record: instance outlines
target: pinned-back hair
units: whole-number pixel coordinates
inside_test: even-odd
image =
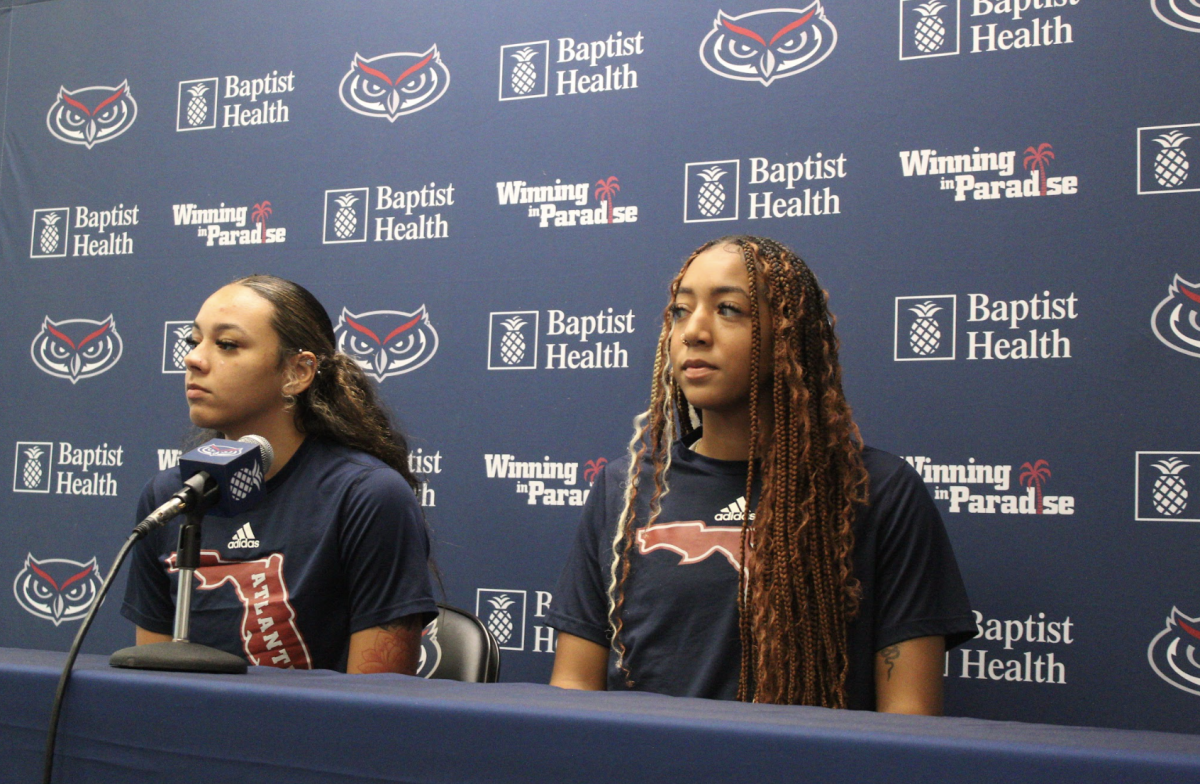
[[[630,661],[621,636],[625,589],[631,571],[642,464],[651,461],[653,482],[646,526],[657,521],[668,486],[672,441],[690,434],[700,412],[689,405],[670,368],[671,308],[684,274],[697,256],[716,245],[734,246],[743,257],[749,277],[752,331],[750,365],[750,448],[742,526],[738,603],[742,650],[738,700],[845,707],[848,658],[847,626],[858,610],[860,587],[852,569],[856,508],[866,502],[868,478],[861,458],[862,440],[843,392],[834,323],[825,294],[810,269],[795,253],[771,239],[733,235],[709,242],[692,253],[672,282],[655,359],[649,408],[635,418],[623,507],[614,537],[608,588],[611,643],[627,680],[636,678],[637,661]],[[772,354],[763,358],[759,311],[759,291],[767,303],[774,340]],[[752,490],[758,475],[762,491],[750,525]],[[769,431],[759,427],[765,405],[772,415]]]
[[[337,351],[333,325],[325,309],[312,293],[298,284],[273,275],[251,275],[231,282],[250,289],[274,305],[271,322],[280,342],[280,362],[299,352],[310,351],[316,356],[316,374],[311,385],[292,400],[296,425],[301,432],[330,440],[370,454],[396,470],[416,492],[420,484],[408,464],[408,445],[402,433],[395,427],[374,386],[351,357]]]

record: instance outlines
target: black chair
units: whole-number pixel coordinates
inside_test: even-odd
[[[439,614],[423,631],[421,640],[422,650],[417,675],[425,678],[446,679],[477,683],[493,683],[499,681],[500,653],[496,640],[479,618],[468,612],[448,605],[438,604]]]

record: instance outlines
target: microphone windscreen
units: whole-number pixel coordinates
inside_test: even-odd
[[[258,435],[245,435],[238,439],[239,442],[255,444],[259,446],[261,453],[262,472],[265,475],[269,473],[274,460],[274,455],[273,448],[266,438]]]
[[[216,505],[210,509],[210,513],[224,517],[233,517],[250,509],[260,501],[264,491],[263,449],[256,443],[248,443],[223,439],[213,439],[182,456],[179,463],[182,477],[185,481],[199,472],[206,472],[217,485],[220,491],[219,499]]]

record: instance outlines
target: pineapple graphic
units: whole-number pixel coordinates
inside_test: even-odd
[[[908,309],[917,316],[910,327],[909,334],[910,347],[915,354],[922,356],[927,356],[938,350],[941,344],[941,336],[940,326],[933,314],[943,309],[930,300]]]
[[[59,229],[56,224],[60,219],[61,215],[54,213],[50,213],[42,217],[43,226],[39,238],[39,247],[42,254],[49,254],[53,252],[58,245],[60,237]]]
[[[196,83],[186,91],[192,95],[188,102],[186,112],[186,118],[189,125],[193,127],[198,126],[203,123],[208,113],[208,102],[205,94],[209,88],[203,83]]]
[[[500,342],[500,353],[502,361],[508,365],[513,365],[523,361],[526,349],[526,342],[520,330],[527,323],[517,315],[502,322],[502,324],[506,330]]]
[[[533,89],[537,81],[535,66],[530,62],[537,52],[529,46],[511,55],[518,62],[511,73],[510,82],[512,90],[519,95],[525,95]]]
[[[918,50],[924,53],[929,53],[939,50],[945,42],[945,25],[938,13],[946,7],[943,3],[931,0],[916,7],[916,10],[922,17],[914,27],[914,43]]]
[[[1155,510],[1160,514],[1167,516],[1176,516],[1182,513],[1186,506],[1189,495],[1185,481],[1178,473],[1183,469],[1189,467],[1178,458],[1175,457],[1152,464],[1161,474],[1156,480],[1152,489],[1152,500]]]
[[[340,239],[350,238],[355,232],[357,227],[357,216],[352,206],[359,198],[348,192],[335,200],[339,207],[334,216],[334,233]]]
[[[259,463],[255,463],[250,467],[244,468],[234,474],[229,481],[229,491],[234,500],[240,500],[246,497],[253,491],[262,485],[263,477]]]
[[[22,471],[22,480],[26,488],[31,489],[39,487],[43,477],[43,470],[40,459],[44,452],[40,447],[35,446],[28,449],[24,452],[26,459]]]
[[[1186,181],[1190,165],[1186,151],[1180,148],[1181,143],[1191,138],[1184,136],[1181,131],[1176,130],[1158,137],[1152,140],[1164,148],[1157,153],[1154,163],[1154,172],[1155,178],[1159,185],[1165,188],[1172,188],[1180,186]]]
[[[508,609],[515,602],[504,593],[487,601],[494,608],[488,617],[485,625],[496,639],[499,645],[503,645],[511,640],[514,629],[512,616]]]
[[[727,172],[716,165],[699,172],[698,176],[705,182],[698,191],[697,198],[698,208],[702,215],[710,218],[717,215],[724,209],[726,198],[724,186],[719,181]]]
[[[171,358],[174,367],[180,370],[185,370],[184,359],[191,350],[191,345],[188,341],[191,335],[192,329],[190,325],[186,324],[176,328],[173,332],[175,339],[171,352]]]

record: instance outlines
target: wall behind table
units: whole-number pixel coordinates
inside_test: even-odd
[[[1197,732],[1200,639],[1187,631],[1200,611],[1194,576],[1200,521],[1200,436],[1186,405],[1197,367],[1195,185],[1200,125],[1195,72],[1200,23],[1164,0],[1110,6],[1087,0],[1018,11],[986,0],[852,4],[834,0],[774,44],[772,71],[753,36],[742,36],[748,81],[703,47],[719,5],[530,2],[482,11],[475,5],[210,3],[202,13],[133,0],[102,4],[55,0],[0,12],[5,82],[0,208],[3,435],[13,491],[0,492],[0,570],[15,587],[0,604],[0,645],[65,649],[77,627],[78,602],[69,595],[41,610],[26,591],[27,559],[58,575],[109,565],[144,483],[178,447],[186,425],[173,322],[189,322],[205,295],[235,276],[262,270],[299,280],[331,310],[388,331],[424,310],[423,347],[373,366],[428,472],[424,497],[450,602],[478,611],[504,638],[506,680],[545,680],[554,643],[541,615],[571,540],[591,469],[622,452],[633,413],[644,404],[665,286],[690,248],[720,233],[771,235],[798,248],[830,291],[842,338],[847,389],[868,442],[907,457],[922,472],[946,519],[984,634],[947,658],[948,711],[958,715]],[[357,54],[393,78],[437,47],[413,105],[369,107],[370,97],[338,91]],[[762,3],[724,7],[733,24],[768,40],[814,6],[764,13]],[[503,183],[579,186],[583,202],[502,203]],[[103,609],[85,650],[108,652],[131,638],[113,600]],[[187,220],[187,209],[247,208],[243,224]],[[547,464],[544,488],[504,475],[506,462]],[[554,226],[551,209],[602,215],[601,225]],[[222,245],[220,232],[252,231],[283,242]],[[566,60],[570,42],[598,42],[595,61]],[[89,111],[96,135],[71,122],[69,97]],[[555,334],[591,316],[611,333]],[[278,93],[237,97],[228,88],[257,80]],[[417,204],[396,210],[389,194],[411,191]],[[80,225],[107,215],[124,226]]]

